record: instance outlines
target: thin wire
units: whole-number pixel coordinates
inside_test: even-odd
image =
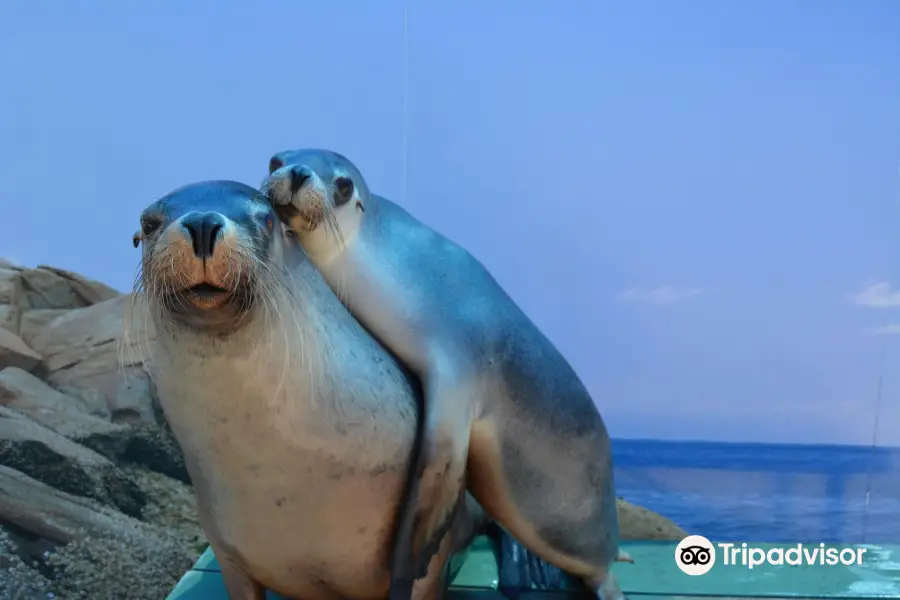
[[[884,373],[887,351],[886,334],[882,334],[881,355],[877,389],[876,406],[873,426],[869,465],[867,474],[862,543],[867,543],[869,516],[870,502],[873,472],[877,449],[877,437],[879,426],[880,409],[881,407]]]
[[[408,48],[409,44],[408,37],[408,8],[409,0],[404,0],[404,76],[403,121],[403,200],[405,205],[409,207],[408,196],[408,130],[409,118],[408,114],[409,100],[408,86],[409,56]]]
[[[883,325],[884,329],[881,336],[881,352],[879,373],[877,387],[876,405],[873,426],[869,465],[867,475],[863,528],[863,536],[862,543],[866,543],[868,535],[871,492],[874,464],[876,460],[877,445],[884,376],[887,360],[888,334],[887,328],[889,320],[886,313]],[[900,209],[900,193],[898,193],[895,200],[895,207]],[[900,175],[900,169],[897,174]]]

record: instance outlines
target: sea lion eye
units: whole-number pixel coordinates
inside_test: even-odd
[[[353,181],[351,178],[344,176],[340,176],[335,180],[336,196],[336,205],[339,206],[347,202],[352,198],[354,191],[354,186]]]
[[[161,224],[161,220],[157,218],[147,216],[141,218],[141,231],[144,236],[149,236],[159,228]]]

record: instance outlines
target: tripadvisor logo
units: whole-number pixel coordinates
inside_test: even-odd
[[[675,560],[677,565],[685,574],[693,576],[703,575],[710,571],[716,562],[716,548],[707,538],[697,535],[686,536],[675,548]]]
[[[717,552],[719,557],[719,563],[725,566],[739,566],[750,569],[767,564],[776,566],[787,565],[793,566],[806,565],[834,566],[840,564],[848,566],[861,565],[867,548],[859,548],[827,546],[823,543],[812,545],[799,544],[776,546],[765,548],[752,546],[746,543],[713,543],[703,536],[692,535],[685,538],[675,547],[675,561],[680,570],[688,575],[695,576],[708,573],[717,562]]]

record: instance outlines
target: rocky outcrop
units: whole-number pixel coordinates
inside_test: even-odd
[[[620,529],[620,539],[627,540],[679,541],[688,535],[687,532],[666,517],[642,507],[633,504],[621,498],[617,498],[617,512]]]
[[[25,270],[0,260],[0,598],[129,598],[157,600],[165,597],[204,546],[181,454],[155,407],[154,391],[142,360],[151,354],[154,336],[141,319],[129,320],[132,299],[102,284],[51,266]]]
[[[0,259],[0,598],[67,598],[157,600],[166,596],[204,547],[185,465],[178,447],[165,424],[144,361],[153,354],[155,335],[141,311],[132,310],[132,299],[100,283],[50,266],[25,270]],[[619,499],[618,508],[623,539],[679,539],[686,534],[669,520]]]

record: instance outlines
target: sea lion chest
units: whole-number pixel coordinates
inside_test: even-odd
[[[385,586],[394,515],[400,496],[415,429],[414,421],[404,422],[388,402],[367,401],[348,389],[336,388],[326,366],[288,362],[264,346],[245,358],[180,357],[157,377],[159,396],[180,445],[193,480],[203,525],[211,541],[262,583],[285,594],[320,597],[319,588],[324,585],[351,597]]]

